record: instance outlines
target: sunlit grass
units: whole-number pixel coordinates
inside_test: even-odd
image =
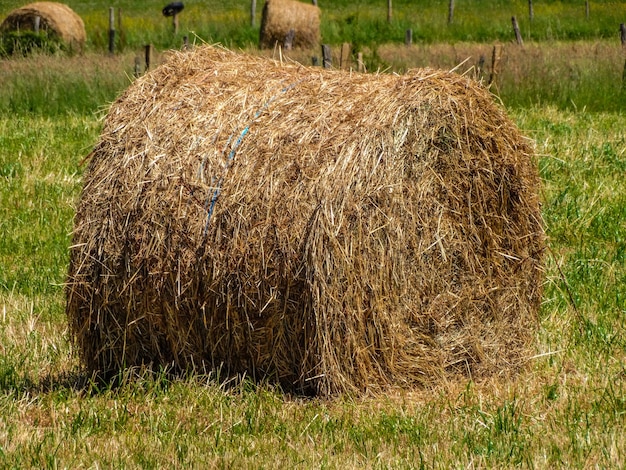
[[[38,56],[0,61],[0,79],[2,83],[0,90],[0,115],[25,115],[32,114],[50,116],[68,113],[88,114],[93,113],[103,113],[114,98],[131,83],[134,67],[134,56],[130,54],[113,57],[96,54],[89,54],[84,56],[62,57]],[[16,138],[3,133],[1,138],[14,139]]]
[[[63,292],[75,203],[81,187],[81,162],[97,139],[101,117],[107,106],[132,80],[133,50],[111,59],[95,54],[71,58],[34,58],[0,63],[0,288],[0,467],[5,468],[248,468],[570,468],[623,468],[626,464],[626,232],[626,117],[614,103],[619,99],[603,82],[613,82],[611,64],[622,55],[601,42],[515,48],[502,73],[499,91],[513,118],[537,146],[537,163],[542,180],[542,210],[550,243],[546,255],[546,281],[535,354],[518,377],[441,384],[435,389],[390,396],[355,399],[345,397],[329,401],[287,396],[269,385],[249,382],[223,384],[216,376],[169,379],[165,374],[127,371],[120,376],[121,387],[95,382],[82,374],[67,335]],[[480,45],[437,46],[421,50],[426,62],[450,60],[452,67]],[[576,81],[588,83],[584,92],[599,104],[594,108],[573,92]],[[573,74],[558,75],[567,61]],[[523,77],[532,82],[525,89]]]
[[[571,0],[535,2],[532,24],[528,15],[528,3],[524,0],[505,1],[499,0],[484,0],[468,2],[456,2],[452,24],[448,24],[448,2],[433,0],[415,2],[411,0],[394,0],[391,21],[387,22],[387,3],[379,0],[339,0],[319,3],[322,14],[321,42],[334,45],[350,41],[356,48],[386,43],[403,43],[406,29],[412,29],[414,40],[421,43],[488,42],[500,41],[507,42],[514,40],[510,16],[517,16],[525,40],[544,41],[610,38],[618,42],[617,32],[622,18],[626,18],[626,6],[625,2],[591,1],[590,16],[586,19],[584,2]],[[219,42],[230,47],[247,48],[258,44],[263,2],[258,2],[255,20],[255,26],[251,26],[250,0],[227,1],[211,0],[199,3],[185,3],[186,7],[179,16],[179,33],[174,35],[171,18],[162,17],[161,10],[166,3],[155,0],[106,2],[98,0],[90,2],[66,1],[84,20],[88,38],[87,49],[102,52],[108,50],[109,7],[115,7],[116,29],[116,47],[118,51],[138,50],[146,44],[152,44],[159,49],[180,48],[183,36],[196,36],[207,42]],[[24,5],[20,0],[5,0],[0,7],[0,15],[5,15],[12,9]],[[122,23],[117,23],[120,10]]]
[[[0,120],[2,237],[0,252],[0,467],[108,467],[130,468],[183,467],[326,467],[330,468],[499,467],[561,468],[620,467],[626,463],[626,379],[625,294],[626,193],[623,188],[626,117],[619,115],[564,112],[551,108],[513,110],[513,116],[537,144],[544,214],[549,241],[545,294],[536,354],[521,375],[507,380],[496,377],[486,382],[448,383],[434,389],[387,397],[325,401],[286,396],[274,388],[245,380],[237,385],[222,384],[215,376],[170,380],[164,374],[126,373],[119,389],[96,383],[81,375],[66,333],[63,288],[73,211],[72,206],[80,189],[80,161],[96,138],[99,127],[97,115],[62,114],[56,117],[4,117]]]

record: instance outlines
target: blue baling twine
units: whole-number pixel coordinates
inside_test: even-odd
[[[225,170],[228,170],[232,163],[236,154],[238,148],[249,131],[250,127],[266,108],[281,95],[294,88],[301,80],[279,90],[281,91],[269,99],[255,114],[243,130],[228,155]],[[204,237],[207,234],[210,220],[214,210],[216,203],[221,191],[221,187],[224,177],[220,176],[209,203],[209,199],[207,199],[207,204],[204,209],[207,210],[207,218],[204,231]],[[232,139],[233,135],[231,134],[224,148],[224,152]],[[211,186],[214,182],[216,177],[212,177]]]

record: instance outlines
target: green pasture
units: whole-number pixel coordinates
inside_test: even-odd
[[[477,42],[510,41],[514,39],[510,17],[517,17],[524,40],[543,41],[598,39],[613,39],[619,42],[619,24],[626,21],[626,3],[606,0],[589,0],[589,17],[583,0],[534,0],[533,5],[534,16],[531,22],[527,0],[456,0],[452,22],[448,24],[448,2],[440,0],[393,0],[391,21],[387,21],[388,3],[383,0],[318,0],[321,11],[321,36],[324,43],[337,45],[346,42],[361,47],[384,43],[404,43],[406,29],[412,29],[414,41],[418,43],[433,43],[459,41]],[[97,0],[86,2],[69,0],[64,2],[83,18],[88,36],[88,49],[102,51],[108,49],[109,7],[115,8],[117,50],[134,50],[150,42],[160,49],[180,47],[184,36],[211,43],[219,42],[229,47],[246,48],[258,43],[263,1],[258,0],[254,27],[251,23],[251,0],[231,0],[184,1],[185,9],[180,15],[178,35],[173,33],[172,20],[162,16],[161,10],[169,0],[144,0],[140,2],[129,0]],[[0,4],[0,17],[25,3],[19,0],[3,0]]]
[[[558,110],[555,106],[510,108],[511,115],[537,145],[537,161],[542,177],[543,210],[549,241],[545,291],[535,357],[516,379],[444,384],[437,389],[375,399],[308,400],[286,396],[271,387],[248,382],[230,387],[209,376],[172,381],[160,375],[124,376],[120,389],[101,388],[82,375],[67,336],[62,285],[67,267],[74,204],[81,187],[82,161],[96,140],[106,99],[96,93],[124,85],[94,69],[84,76],[66,71],[66,94],[52,87],[50,100],[34,99],[28,110],[17,107],[1,110],[0,124],[0,467],[7,468],[158,468],[167,467],[400,468],[521,467],[536,468],[620,468],[626,464],[626,194],[623,175],[626,169],[626,117],[620,113]],[[82,89],[94,102],[80,97]]]
[[[96,142],[108,104],[132,82],[134,57],[146,40],[155,43],[161,53],[176,44],[159,12],[165,2],[110,2],[110,6],[122,6],[128,27],[125,47],[113,57],[105,55],[108,2],[67,2],[84,17],[91,39],[84,56],[38,56],[0,60],[0,403],[0,468],[626,468],[626,157],[626,119],[622,75],[624,60],[614,24],[626,20],[625,2],[590,2],[591,16],[586,21],[583,2],[534,1],[535,19],[531,28],[525,24],[528,4],[524,1],[457,1],[453,26],[447,26],[447,2],[395,0],[393,25],[386,25],[386,2],[337,0],[325,15],[334,18],[336,29],[327,24],[322,32],[332,45],[360,35],[355,25],[377,25],[386,34],[406,27],[423,28],[424,42],[409,49],[394,39],[361,43],[371,65],[400,73],[413,66],[452,67],[467,59],[460,72],[472,74],[479,55],[489,55],[493,41],[508,33],[512,7],[533,39],[522,50],[507,42],[501,75],[491,88],[519,126],[536,144],[536,162],[542,179],[541,198],[548,243],[545,286],[535,353],[517,377],[440,384],[436,388],[374,398],[309,399],[285,395],[274,387],[245,380],[236,384],[224,383],[214,376],[195,376],[174,380],[156,372],[125,371],[117,388],[95,383],[82,373],[67,334],[63,292],[75,203],[81,188],[82,162]],[[188,3],[180,24],[184,29],[195,13],[203,40],[225,40],[231,31],[242,29],[230,45],[253,50],[258,31],[249,26],[249,2],[210,2]],[[21,4],[12,0],[0,2],[0,15]],[[469,31],[482,29],[484,36],[468,37]],[[132,24],[143,25],[143,33],[131,31]],[[418,6],[424,10],[421,16],[408,12]],[[207,18],[220,18],[211,27]]]

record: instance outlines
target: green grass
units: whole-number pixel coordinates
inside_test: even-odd
[[[0,77],[3,85],[0,91],[0,115],[26,115],[53,116],[70,113],[83,115],[105,111],[108,104],[131,83],[134,64],[133,56],[128,54],[114,57],[92,54],[84,56],[62,57],[39,55],[31,57],[0,61]]]
[[[509,468],[624,468],[626,464],[626,193],[623,178],[626,167],[626,120],[616,94],[598,82],[593,82],[592,64],[600,64],[594,74],[606,77],[600,58],[615,53],[602,42],[528,46],[526,52],[511,53],[500,86],[501,96],[518,125],[537,143],[537,163],[541,174],[543,211],[550,248],[546,254],[546,281],[535,355],[519,377],[450,383],[434,389],[375,398],[320,400],[286,396],[267,384],[225,384],[212,375],[169,380],[163,374],[126,370],[117,388],[95,383],[81,374],[72,345],[68,341],[63,292],[75,203],[81,188],[82,161],[97,139],[103,110],[131,81],[133,51],[109,59],[91,52],[83,57],[38,57],[0,62],[0,237],[0,468],[188,468]],[[458,45],[454,54],[440,44],[424,50],[418,60],[456,63],[467,51]],[[596,44],[597,57],[584,51],[571,65],[574,75],[559,75],[567,61],[560,57]],[[596,107],[584,105],[583,92],[571,94],[576,76],[586,78],[587,102],[606,103]],[[532,86],[523,87],[525,53],[535,65]],[[356,6],[366,11],[367,2],[337,2],[339,14],[348,15]],[[542,8],[564,8],[572,2],[534,3],[537,17]],[[246,15],[243,6],[240,13],[216,6],[214,14]],[[141,11],[130,3],[124,7],[139,18]],[[104,5],[83,3],[85,11]],[[592,12],[608,4],[592,2]],[[423,2],[427,11],[437,3]],[[507,2],[493,2],[500,9]],[[458,2],[459,22],[463,6]]]
[[[322,14],[321,34],[323,42],[336,45],[348,41],[359,47],[385,43],[403,43],[406,29],[413,29],[414,40],[420,43],[513,41],[511,15],[517,16],[525,40],[540,41],[611,38],[618,42],[619,25],[626,17],[626,3],[611,1],[591,1],[590,16],[586,19],[584,2],[577,0],[535,2],[533,23],[528,18],[528,3],[524,0],[505,1],[499,0],[457,1],[452,24],[448,24],[448,2],[433,0],[394,0],[392,20],[387,23],[387,2],[380,0],[338,0],[330,2],[318,1]],[[127,0],[107,1],[96,0],[89,2],[69,1],[65,2],[83,18],[88,35],[88,49],[102,52],[108,49],[108,11],[111,6],[122,10],[122,26],[116,25],[117,33],[116,46],[118,50],[137,50],[149,42],[161,49],[181,47],[183,35],[192,37],[196,35],[205,42],[219,42],[230,47],[249,47],[258,43],[263,2],[258,2],[255,28],[250,25],[250,0],[240,0],[228,2],[213,0],[197,3],[185,2],[186,8],[180,15],[180,32],[174,36],[171,18],[164,18],[160,11],[167,2],[154,0],[135,1]],[[23,5],[19,0],[5,0],[0,7],[0,14],[4,15],[13,9]]]
[[[81,160],[97,137],[99,122],[95,114],[66,113],[53,117],[30,114],[0,117],[0,228],[0,468],[105,467],[128,468],[188,467],[411,468],[509,467],[552,468],[623,467],[626,463],[626,324],[626,264],[626,192],[623,188],[626,117],[618,114],[557,111],[554,107],[513,110],[513,115],[525,132],[537,140],[543,187],[544,215],[551,246],[547,258],[547,278],[536,357],[521,375],[511,380],[446,384],[437,389],[375,399],[306,400],[282,395],[277,389],[247,382],[230,387],[209,376],[170,381],[159,374],[126,374],[119,389],[102,388],[81,375],[66,332],[62,284],[64,280],[74,203],[80,189]]]

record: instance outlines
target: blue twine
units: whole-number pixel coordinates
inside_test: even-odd
[[[255,114],[243,130],[228,155],[227,159],[227,163],[224,170],[227,171],[231,165],[237,150],[244,138],[248,133],[252,124],[270,104],[274,101],[281,95],[294,88],[301,80],[281,89],[279,93],[270,98]],[[221,186],[224,178],[222,175],[218,180],[209,204],[209,199],[207,199],[207,203],[204,208],[207,212],[207,218],[204,231],[204,236],[208,235],[207,234],[210,220],[215,208],[216,202],[221,192]],[[226,150],[232,139],[233,135],[232,133],[223,149]],[[216,178],[212,177],[211,186]],[[204,160],[202,164],[204,166]]]

